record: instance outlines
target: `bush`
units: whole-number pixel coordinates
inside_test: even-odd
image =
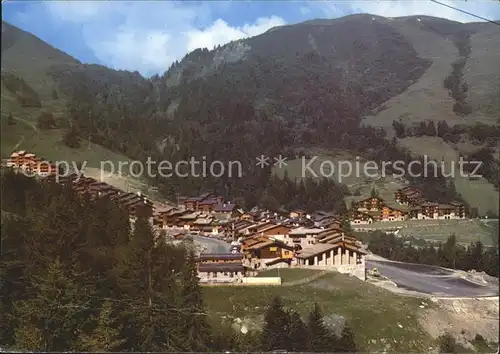
[[[441,353],[455,353],[456,351],[456,341],[454,337],[450,334],[446,334],[442,335],[438,338],[439,342],[439,349]]]
[[[65,133],[63,137],[63,141],[68,147],[76,149],[80,147],[81,146],[78,132],[73,128],[69,128]]]
[[[38,127],[41,129],[51,129],[55,127],[56,127],[56,122],[51,112],[42,112],[38,119]]]

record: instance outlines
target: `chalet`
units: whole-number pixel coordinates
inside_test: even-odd
[[[199,212],[192,212],[190,213],[184,214],[178,217],[176,221],[175,226],[177,226],[182,227],[189,230],[193,222],[197,220],[202,214]]]
[[[330,228],[340,228],[342,223],[342,221],[340,217],[336,216],[327,216],[325,217],[314,218],[313,221],[313,227],[319,228],[323,228],[327,229]]]
[[[257,228],[255,233],[261,236],[271,236],[276,237],[278,238],[287,236],[291,229],[293,228],[282,224],[272,224],[274,223],[267,224],[266,222],[265,227]]]
[[[359,211],[365,212],[366,211],[381,211],[385,205],[384,200],[378,197],[371,197],[359,201],[353,204],[352,209]]]
[[[461,219],[465,218],[465,208],[462,203],[456,202],[452,202],[447,204],[439,203],[427,202],[422,204],[418,207],[413,207],[410,212],[410,219],[417,219],[421,220],[426,219],[437,219],[444,220],[457,219]]]
[[[400,204],[413,206],[417,206],[425,201],[422,191],[414,187],[406,187],[395,192],[395,200]]]
[[[439,204],[434,202],[426,202],[421,204],[419,214],[418,212],[417,218],[420,219],[438,219],[439,213]]]
[[[336,239],[328,243],[318,243],[303,249],[296,255],[297,261],[297,266],[325,268],[332,268],[336,269],[340,272],[344,272],[352,274],[363,280],[365,279],[365,263],[364,259],[366,252],[361,246],[360,242],[353,237],[342,234]]]
[[[278,267],[282,265],[290,265],[293,259],[293,247],[271,237],[267,237],[255,237],[250,240],[245,240],[245,241],[241,249],[245,256],[244,261],[244,266],[251,269],[260,270],[272,267]]]
[[[228,203],[217,203],[213,205],[213,207],[212,211],[215,213],[221,214],[226,216],[227,217],[234,217],[237,215],[239,215],[238,208],[236,204]]]
[[[176,209],[175,207],[161,203],[154,202],[153,207],[153,221],[154,225],[157,225],[163,227],[164,225],[164,216],[168,215],[170,212]]]
[[[244,220],[242,220],[231,223],[230,230],[228,231],[234,239],[238,239],[240,237],[245,237],[253,234],[248,230],[256,225],[254,222]]]
[[[245,276],[245,269],[241,261],[240,263],[236,264],[217,264],[219,263],[207,264],[208,263],[198,265],[198,276],[201,283],[216,283],[220,282],[225,283],[237,282],[241,282],[243,277]]]
[[[198,202],[196,207],[194,209],[205,213],[209,213],[213,211],[215,205],[219,203],[219,202],[220,201],[215,198],[207,198],[209,199],[202,200]]]
[[[341,236],[346,234],[340,229],[338,228],[333,228],[331,229],[327,229],[320,233],[316,235],[315,234],[316,242],[317,243],[330,243],[336,241],[339,237],[343,237]]]
[[[190,225],[190,230],[195,231],[199,231],[205,233],[219,234],[218,233],[218,227],[216,227],[215,223],[216,223],[213,217],[208,215],[207,216],[201,215],[202,216],[193,221]]]
[[[449,204],[454,207],[455,211],[454,210],[455,218],[460,219],[464,219],[466,216],[466,212],[464,204],[461,203],[456,201],[452,201],[454,202],[450,202]]]
[[[207,253],[201,253],[198,260],[198,275],[201,282],[231,282],[240,281],[245,275],[245,270],[243,264],[243,254],[239,253],[209,254]]]
[[[407,219],[408,217],[408,212],[404,211],[400,209],[394,208],[388,206],[384,206],[381,213],[380,217],[380,221],[403,221]]]
[[[307,214],[306,211],[299,209],[295,209],[297,210],[294,210],[289,213],[289,217],[292,218],[299,218],[306,217]]]
[[[285,240],[286,243],[294,248],[294,250],[300,250],[306,247],[315,243],[316,241],[316,235],[317,235],[324,231],[324,229],[314,228],[309,228],[299,227],[290,231],[287,238]]]
[[[47,161],[42,161],[37,164],[36,169],[38,175],[42,177],[54,176],[57,175],[58,170],[56,165]]]
[[[25,151],[20,151],[16,152],[13,152],[7,160],[6,165],[8,167],[23,171],[23,172],[32,176],[46,177],[53,176],[57,175],[58,170],[55,164],[44,159],[39,157],[32,153],[28,153]]]
[[[370,224],[374,222],[375,220],[374,216],[371,215],[365,212],[361,212],[356,210],[351,210],[348,215],[348,218],[351,225],[359,225]]]
[[[211,192],[207,192],[195,197],[179,197],[179,205],[181,202],[187,210],[198,211],[210,212],[215,204],[223,203],[223,197],[217,196]]]
[[[447,220],[452,219],[456,219],[455,211],[455,207],[453,205],[449,204],[439,204],[438,211],[438,219],[443,219]]]
[[[260,234],[261,231],[266,229],[270,227],[276,225],[272,222],[268,221],[264,221],[256,224],[248,228],[248,232],[251,234]]]
[[[239,218],[241,220],[252,221],[254,220],[254,216],[252,214],[248,212],[245,212],[241,214]]]
[[[181,217],[188,214],[191,214],[191,212],[185,210],[181,210],[177,208],[175,208],[168,211],[166,212],[161,214],[161,218],[163,226],[163,228],[173,227],[178,225],[183,224],[179,219]]]

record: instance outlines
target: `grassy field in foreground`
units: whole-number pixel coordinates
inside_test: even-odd
[[[266,287],[250,286],[216,286],[203,288],[208,309],[212,315],[221,317],[226,316],[250,320],[257,325],[261,325],[265,308],[274,296],[281,296],[285,305],[300,312],[302,316],[306,316],[315,302],[321,306],[326,317],[337,315],[345,317],[356,334],[356,341],[363,351],[379,351],[386,350],[400,352],[428,352],[430,346],[435,346],[434,340],[420,327],[418,320],[418,311],[425,311],[419,307],[421,299],[398,296],[385,290],[352,277],[335,273],[328,273],[323,276],[309,283],[292,287],[270,286]],[[280,274],[287,280],[294,276],[286,273],[296,270],[280,270]]]

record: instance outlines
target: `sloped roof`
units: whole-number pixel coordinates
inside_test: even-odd
[[[316,228],[311,228],[299,227],[295,229],[294,229],[289,232],[289,235],[292,236],[309,235],[318,234],[324,231],[324,229]]]
[[[329,251],[335,248],[336,246],[337,245],[333,245],[324,243],[319,243],[309,246],[308,246],[303,249],[297,254],[296,258],[305,259],[324,253]]]

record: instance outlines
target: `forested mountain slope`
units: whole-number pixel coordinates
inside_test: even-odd
[[[206,156],[208,160],[238,160],[247,164],[246,178],[231,182],[226,179],[169,180],[164,190],[172,192],[174,187],[184,191],[231,184],[234,192],[241,196],[243,187],[249,184],[255,186],[266,180],[266,171],[255,171],[254,156],[283,154],[293,156],[297,148],[319,147],[349,151],[367,158],[393,160],[409,154],[388,139],[385,131],[391,132],[390,124],[380,124],[382,128],[361,125],[363,116],[381,115],[391,99],[417,85],[439,59],[425,53],[422,46],[440,46],[443,42],[462,43],[471,36],[478,36],[491,30],[492,25],[464,24],[432,17],[410,17],[390,19],[369,15],[352,15],[333,20],[317,20],[274,28],[259,36],[233,42],[213,50],[199,49],[187,54],[184,59],[173,64],[164,75],[146,79],[137,73],[112,70],[102,66],[83,64],[34,37],[4,22],[2,26],[2,89],[2,103],[6,102],[4,115],[13,110],[18,116],[28,115],[34,121],[42,110],[54,113],[56,128],[71,130],[81,139],[89,139],[94,143],[136,159],[146,158],[176,160],[190,156]],[[441,95],[433,85],[428,95]],[[457,99],[450,97],[450,111]],[[473,45],[467,55],[475,56]],[[31,65],[29,58],[36,58],[36,65]],[[450,86],[458,86],[452,79]],[[489,54],[481,52],[482,59]]]

